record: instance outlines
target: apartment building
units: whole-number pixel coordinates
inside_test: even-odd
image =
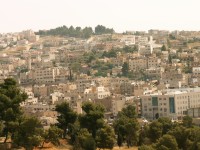
[[[122,39],[119,41],[125,43],[125,45],[130,46],[131,45],[135,45],[135,35],[123,35]]]
[[[144,69],[147,69],[147,61],[145,57],[137,57],[135,58],[129,59],[129,68],[132,72],[133,71]]]
[[[155,57],[148,57],[147,60],[147,66],[148,68],[152,68],[153,67],[154,68],[159,67],[161,63],[161,59],[158,58],[154,56]]]
[[[43,83],[43,85],[34,85],[33,88],[33,92],[36,97],[40,97],[40,96],[44,97],[48,95],[47,85],[46,87]]]
[[[93,100],[97,99],[95,100],[99,99],[98,100],[106,98],[110,96],[111,94],[108,88],[107,88],[103,86],[96,86],[94,85],[89,88],[87,88],[84,90],[83,99],[86,100]]]
[[[161,78],[161,74],[164,72],[164,68],[158,67],[156,68],[152,68],[146,69],[145,73],[146,73],[149,79],[160,79]]]
[[[33,70],[34,74],[33,73],[33,78],[35,82],[35,83],[39,84],[46,83],[53,83],[55,80],[55,75],[56,73],[54,68],[40,68]]]
[[[148,119],[152,120],[155,119],[159,117],[167,117],[175,119],[181,119],[186,113],[187,109],[200,107],[200,88],[184,88],[180,89],[169,89],[161,92],[151,93],[147,93],[146,95],[142,95],[140,98],[141,100],[142,116],[143,116]]]

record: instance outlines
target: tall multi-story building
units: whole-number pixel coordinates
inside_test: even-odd
[[[129,60],[129,69],[132,71],[143,69],[147,69],[147,61],[145,57],[138,57],[130,59]]]
[[[143,116],[148,119],[155,119],[159,117],[167,117],[175,119],[181,119],[186,113],[187,109],[191,108],[195,108],[200,107],[200,88],[182,88],[178,89],[169,89],[161,92],[153,93],[146,93],[146,95],[140,96],[141,100],[142,116]]]
[[[40,84],[43,83],[53,83],[55,80],[55,69],[53,68],[39,68],[35,70],[34,71],[34,75],[33,77],[36,83]]]

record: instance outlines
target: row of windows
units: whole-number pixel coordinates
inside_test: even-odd
[[[167,112],[167,108],[160,108],[159,112],[160,111],[162,111]],[[153,109],[149,108],[150,109],[145,108],[147,109],[144,109],[144,111],[153,111]]]
[[[180,99],[195,98],[199,98],[200,96],[200,94],[196,95],[192,95],[188,96],[178,96],[175,98]]]
[[[166,105],[166,103],[159,103],[160,106],[164,105],[165,107]]]
[[[188,106],[184,106],[182,107],[178,107],[178,110],[187,109],[188,109]]]
[[[147,100],[150,101],[152,100],[152,98],[145,98],[142,100],[147,101]],[[159,98],[159,100],[167,100],[167,98]]]

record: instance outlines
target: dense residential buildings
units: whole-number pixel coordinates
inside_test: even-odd
[[[18,33],[1,34],[0,39],[0,82],[2,83],[5,78],[12,77],[18,81],[22,89],[26,91],[28,95],[28,99],[20,105],[24,108],[26,113],[42,117],[47,117],[42,120],[55,119],[57,114],[54,111],[56,104],[66,101],[78,113],[82,113],[81,107],[83,102],[90,101],[94,103],[99,103],[105,106],[107,117],[110,118],[116,117],[118,112],[126,106],[130,104],[135,106],[138,115],[151,120],[161,117],[168,117],[172,119],[180,119],[185,115],[200,108],[200,92],[199,88],[200,84],[200,43],[200,32],[180,31],[150,30],[146,32],[139,31],[133,32],[93,35],[88,38],[44,35],[42,36],[36,35],[32,30],[29,30]]]

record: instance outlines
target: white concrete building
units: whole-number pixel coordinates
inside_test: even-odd
[[[126,43],[124,44],[128,46],[135,45],[135,36],[133,35],[123,35],[122,40],[121,38],[120,42]]]
[[[142,115],[148,119],[154,119],[157,117],[167,117],[175,119],[181,119],[186,113],[187,109],[191,108],[195,108],[200,107],[200,88],[184,88],[180,89],[169,89],[163,92],[151,93],[141,96],[141,103],[142,111]]]
[[[140,97],[141,99],[142,116],[143,116],[148,119],[154,119],[158,117],[167,117],[175,119],[181,119],[186,113],[187,109],[191,108],[195,108],[200,107],[200,88],[181,88],[179,89],[169,89],[161,92],[153,93],[149,93]]]
[[[110,91],[106,88],[104,86],[101,86],[97,87],[97,95],[98,99],[102,99],[107,97],[110,96]]]

